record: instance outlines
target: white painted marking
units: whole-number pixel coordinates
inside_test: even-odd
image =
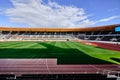
[[[46,61],[46,67],[49,74],[50,74],[50,71],[48,65],[47,58]]]

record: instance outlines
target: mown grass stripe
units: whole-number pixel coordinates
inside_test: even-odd
[[[14,45],[8,46],[5,48],[15,48],[24,47],[22,46],[27,45],[27,43],[17,43]]]
[[[80,62],[76,62],[77,61],[85,60],[79,63],[85,63],[83,62],[87,63],[86,62],[87,59],[87,61],[91,60],[90,63],[97,63],[95,60],[93,60],[91,59],[94,58],[106,61],[114,63],[120,64],[120,62],[118,62],[114,60],[110,59],[113,58],[113,59],[115,58],[120,59],[120,52],[117,52],[110,50],[103,49],[95,47],[88,45],[83,44],[76,42],[72,42],[66,41],[68,42],[8,42],[0,43],[0,45],[4,45],[4,47],[0,47],[0,58],[56,58],[60,59],[57,61],[60,63],[78,63]],[[93,61],[94,61],[96,62],[91,62]],[[85,58],[87,57],[88,59]],[[99,63],[101,62],[98,62],[98,64]],[[96,60],[98,61],[100,60]],[[87,62],[88,64],[89,62]]]
[[[75,45],[80,47],[81,48],[77,48],[82,51],[88,55],[93,57],[107,61],[114,62],[115,63],[119,63],[110,59],[113,57],[114,57],[120,56],[120,52],[117,52],[109,50],[98,48],[91,46],[78,43],[74,43]],[[117,57],[119,58],[120,58],[120,57]],[[115,54],[112,54],[113,53]]]
[[[0,42],[0,47],[4,47],[14,45],[18,44],[15,42],[2,42],[1,44]]]

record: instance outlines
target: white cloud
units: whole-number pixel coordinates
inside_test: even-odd
[[[118,18],[120,18],[120,16],[112,16],[107,18],[101,19],[95,22],[104,22],[112,20]]]
[[[113,9],[108,9],[108,12],[110,12],[118,10],[120,8],[111,8]]]
[[[112,20],[118,18],[120,18],[120,16],[113,16],[106,18],[95,21],[90,21],[86,22],[89,24],[93,24],[94,25],[98,23],[111,21]],[[110,24],[109,23],[109,25],[110,25]]]
[[[25,23],[29,25],[31,27],[80,27],[78,26],[84,27],[90,25],[91,25],[91,21],[88,18],[89,15],[86,15],[86,14],[83,8],[79,8],[72,6],[63,6],[58,4],[54,2],[49,1],[48,3],[45,3],[41,0],[11,0],[14,7],[15,8],[10,8],[5,11],[6,15],[9,16],[10,21],[15,22],[21,23]]]
[[[83,8],[79,8],[74,6],[70,6],[60,5],[55,2],[53,2],[49,0],[48,3],[44,3],[44,0],[11,0],[12,4],[15,7],[6,9],[5,14],[7,16],[8,16],[10,21],[13,22],[26,24],[30,26],[31,27],[59,27],[66,28],[73,27],[71,28],[76,27],[87,27],[95,24],[101,22],[108,21],[114,19],[119,17],[117,16],[113,16],[109,18],[103,19],[97,21],[93,21],[87,18],[91,15],[88,15],[86,14],[84,9]]]

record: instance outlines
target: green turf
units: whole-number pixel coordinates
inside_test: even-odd
[[[58,60],[58,64],[120,64],[120,52],[113,51],[111,50],[103,49],[87,45],[78,43],[79,42],[1,42],[0,45],[0,57],[1,59],[6,58],[33,58],[31,59],[36,58],[57,58]]]

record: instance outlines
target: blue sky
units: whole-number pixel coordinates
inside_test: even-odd
[[[18,27],[56,27],[71,28],[75,27],[79,28],[80,27],[84,27],[99,26],[104,25],[119,24],[120,22],[120,0],[0,0],[0,24],[1,26]]]

